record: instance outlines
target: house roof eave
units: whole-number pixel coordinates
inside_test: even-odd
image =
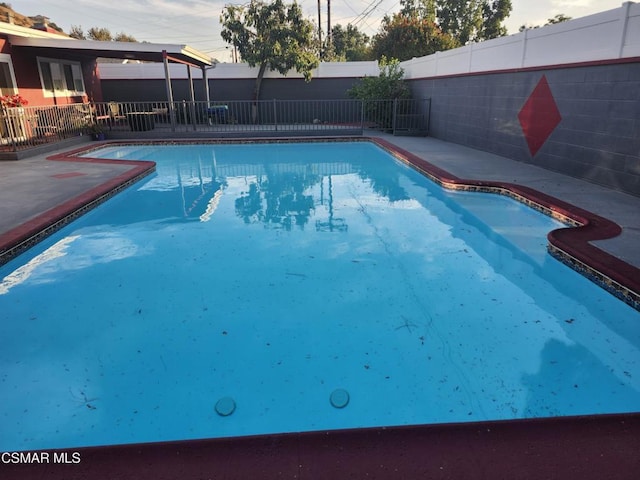
[[[12,45],[18,47],[73,51],[81,54],[107,58],[117,58],[148,61],[162,62],[165,54],[179,61],[200,67],[212,65],[212,59],[204,53],[185,45],[128,42],[84,40],[44,37],[29,37],[9,35],[9,40]]]
[[[73,38],[60,33],[55,33],[34,28],[22,26],[4,22],[0,22],[0,35],[4,35],[17,37],[34,38],[52,38],[60,40],[73,40]]]

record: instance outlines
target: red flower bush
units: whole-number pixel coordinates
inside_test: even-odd
[[[19,107],[28,105],[28,101],[18,94],[8,95],[0,96],[0,103],[2,106],[10,108],[15,107]]]

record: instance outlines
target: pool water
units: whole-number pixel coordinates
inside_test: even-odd
[[[150,146],[110,147],[90,154],[94,157],[156,160],[158,171],[72,223],[0,269],[0,450],[8,451],[365,427],[640,411],[640,313],[546,254],[546,233],[562,224],[501,195],[445,191],[369,142],[344,143]]]

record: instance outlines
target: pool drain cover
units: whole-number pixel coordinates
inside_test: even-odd
[[[236,406],[235,402],[232,398],[228,397],[224,397],[217,401],[215,408],[216,412],[221,416],[228,416],[232,414],[235,410]]]
[[[332,406],[336,408],[342,408],[346,407],[350,399],[349,394],[346,390],[342,389],[336,389],[331,393],[330,400]]]

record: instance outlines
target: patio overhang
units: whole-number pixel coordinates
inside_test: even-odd
[[[38,49],[40,51],[48,51],[92,58],[110,58],[165,63],[165,80],[167,87],[167,100],[172,108],[173,96],[169,72],[168,63],[172,62],[186,64],[188,71],[190,84],[191,100],[194,101],[193,82],[190,67],[200,68],[203,75],[205,92],[208,103],[209,97],[209,91],[206,76],[206,69],[216,66],[209,56],[186,45],[128,42],[81,40],[64,37],[57,38],[16,35],[9,34],[9,41],[15,47]]]
[[[157,62],[163,62],[166,54],[170,61],[188,64],[195,67],[202,68],[213,65],[212,59],[207,55],[186,45],[127,42],[105,41],[79,40],[62,37],[58,38],[44,38],[9,35],[10,42],[13,46],[54,50],[94,57],[111,58]]]

